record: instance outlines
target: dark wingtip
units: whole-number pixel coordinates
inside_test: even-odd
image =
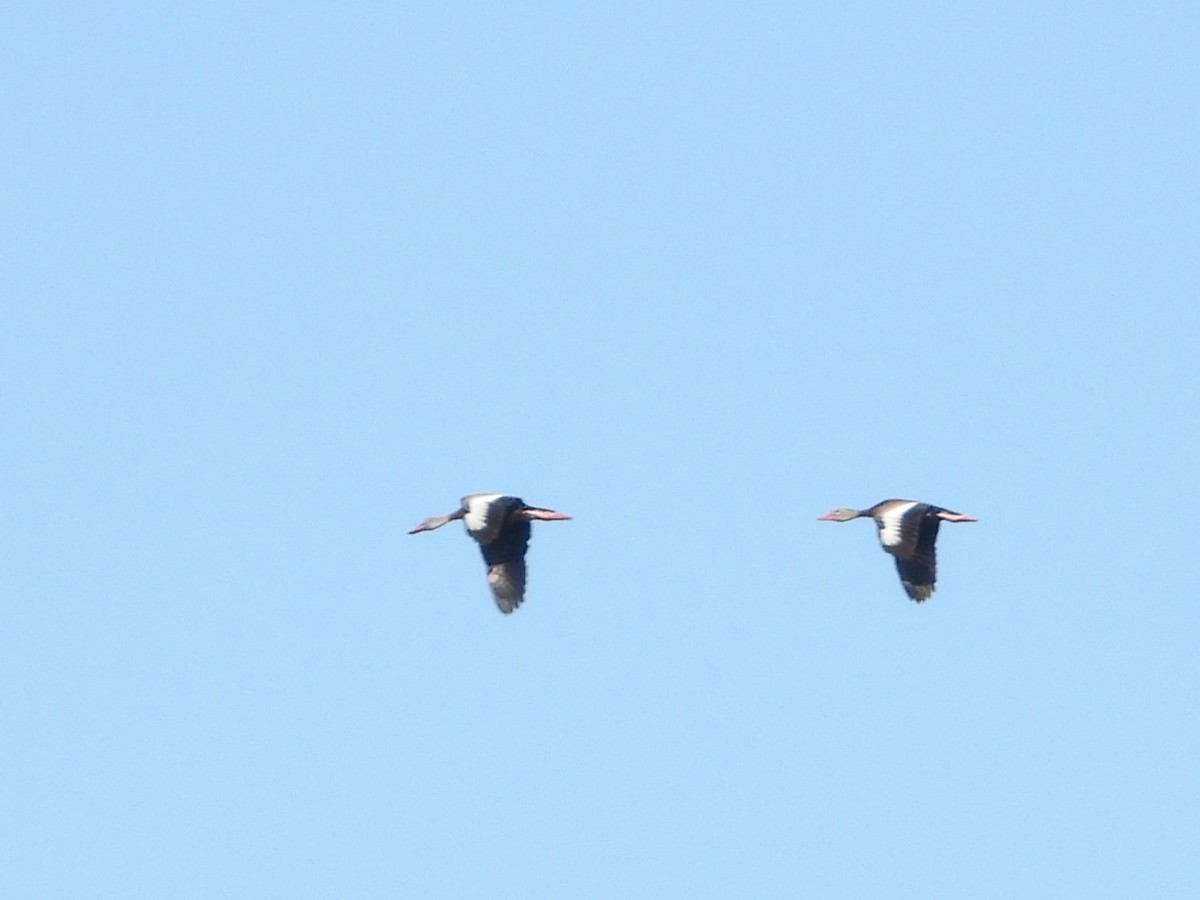
[[[493,595],[498,609],[503,615],[511,615],[521,604],[523,598],[518,598],[511,600],[508,598],[502,598]]]
[[[934,585],[918,585],[905,581],[902,584],[909,598],[915,602],[922,603],[930,599],[934,592]]]

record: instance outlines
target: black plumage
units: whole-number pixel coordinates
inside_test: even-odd
[[[526,504],[518,498],[513,498],[516,502],[503,510],[503,519],[495,536],[490,542],[480,544],[481,553],[488,568],[487,578],[495,601],[503,613],[512,613],[524,599],[526,583],[526,569],[525,558],[532,532],[530,521],[522,516]]]
[[[922,602],[932,596],[936,581],[936,540],[941,520],[938,516],[941,508],[924,505],[925,509],[920,513],[916,540],[904,555],[894,551],[895,564],[903,586],[908,596],[915,601]],[[917,510],[912,510],[909,515],[917,515]]]

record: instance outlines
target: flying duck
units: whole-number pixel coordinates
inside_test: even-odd
[[[407,533],[412,534],[436,529],[453,520],[462,519],[468,534],[479,544],[487,569],[487,579],[496,603],[502,613],[511,614],[523,600],[526,583],[525,557],[531,535],[531,520],[569,520],[570,516],[554,510],[530,506],[519,498],[495,493],[479,493],[462,498],[460,508],[450,514],[426,519]]]
[[[977,522],[975,517],[921,502],[899,499],[887,499],[865,510],[837,508],[817,520],[842,522],[862,517],[873,517],[878,529],[878,536],[883,549],[894,557],[902,584],[908,596],[916,602],[923,602],[933,595],[936,579],[936,558],[935,545],[940,522]]]

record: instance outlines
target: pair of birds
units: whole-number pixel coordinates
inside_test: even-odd
[[[480,546],[487,569],[487,579],[500,612],[507,614],[513,612],[524,598],[526,579],[525,559],[533,521],[570,520],[570,516],[554,510],[531,506],[519,498],[501,494],[471,494],[463,498],[459,508],[450,514],[426,519],[407,533],[414,534],[439,528],[451,521],[462,519],[468,533]],[[912,600],[921,602],[932,597],[936,579],[936,539],[941,522],[976,522],[977,518],[922,502],[890,498],[863,510],[837,508],[817,520],[842,522],[862,517],[874,518],[882,548],[894,557],[903,587]]]

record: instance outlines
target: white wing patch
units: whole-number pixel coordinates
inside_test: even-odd
[[[895,548],[903,543],[902,525],[905,514],[920,504],[911,501],[895,505],[880,514],[878,519],[880,543],[886,548]]]
[[[494,493],[490,494],[473,494],[462,499],[462,505],[467,511],[463,520],[467,531],[477,540],[490,531],[495,532],[499,520],[494,516],[500,510],[493,511],[493,505],[499,500],[504,499],[505,495]]]

